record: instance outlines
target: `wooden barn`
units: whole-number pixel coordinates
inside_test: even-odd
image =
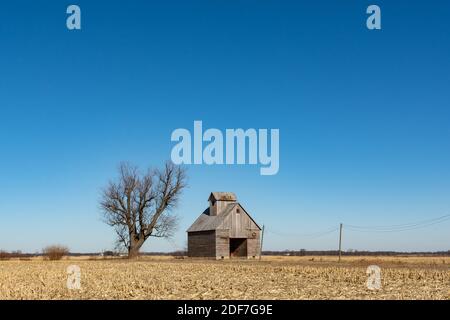
[[[193,257],[209,257],[217,259],[226,259],[236,257],[248,258],[250,259],[259,257],[260,253],[260,243],[261,229],[248,213],[237,200],[235,194],[230,192],[212,192],[208,198],[209,206],[198,218],[187,231],[188,235],[188,256]]]

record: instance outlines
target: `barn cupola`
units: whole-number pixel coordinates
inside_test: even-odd
[[[220,215],[225,209],[228,205],[232,203],[236,203],[237,199],[235,194],[231,192],[212,192],[209,197],[208,199],[209,203],[209,215],[212,216]]]

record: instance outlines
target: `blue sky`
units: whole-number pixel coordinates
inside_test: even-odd
[[[189,185],[176,212],[181,218],[179,230],[172,242],[150,239],[143,250],[161,251],[178,249],[186,244],[185,231],[207,205],[209,191],[234,191],[243,205],[259,223],[266,226],[265,249],[336,249],[337,232],[313,240],[300,234],[324,231],[344,223],[344,249],[393,250],[449,250],[450,222],[412,231],[382,234],[345,231],[345,225],[391,225],[418,221],[450,214],[450,23],[450,4],[444,1],[283,1],[206,1],[3,1],[0,6],[0,248],[33,252],[51,243],[63,243],[78,253],[112,248],[114,232],[102,222],[98,204],[101,188],[115,175],[119,162],[126,160],[143,167],[159,166],[170,157],[172,130],[179,128],[192,129],[194,120],[202,120],[204,128],[280,128],[280,172],[274,176],[260,176],[258,166],[189,166]],[[82,12],[82,31],[69,31],[66,27],[66,9],[69,4],[79,4]],[[382,9],[382,31],[369,31],[366,27],[366,7],[377,3]]]

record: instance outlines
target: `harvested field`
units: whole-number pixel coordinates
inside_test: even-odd
[[[179,259],[164,257],[145,257],[135,261],[119,259],[101,259],[85,258],[69,259],[58,261],[44,261],[40,259],[0,261],[0,299],[450,299],[450,257],[345,257],[340,264],[336,263],[336,257],[264,257],[262,261],[248,261],[244,260],[222,261]],[[377,290],[369,290],[366,285],[368,277],[366,270],[371,263],[381,266],[381,288]],[[81,272],[81,290],[71,290],[67,288],[67,269],[68,265],[79,265]]]

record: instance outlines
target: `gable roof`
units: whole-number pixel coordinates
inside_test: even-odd
[[[211,216],[209,214],[209,208],[206,209],[189,228],[186,232],[207,231],[215,230],[218,228],[233,209],[233,208],[239,204],[236,203],[232,203],[227,205],[227,206],[224,210],[224,212],[219,215]]]
[[[210,199],[212,198],[217,201],[217,200],[226,201],[236,201],[237,199],[236,195],[232,192],[212,192],[209,197],[208,200],[212,200]]]
[[[235,202],[228,204],[222,213],[218,215],[212,216],[209,215],[209,208],[206,209],[196,220],[189,228],[186,232],[210,231],[216,230],[216,229],[220,228],[227,217],[233,210],[236,206],[240,206],[244,211],[261,231],[261,228],[240,204]]]

